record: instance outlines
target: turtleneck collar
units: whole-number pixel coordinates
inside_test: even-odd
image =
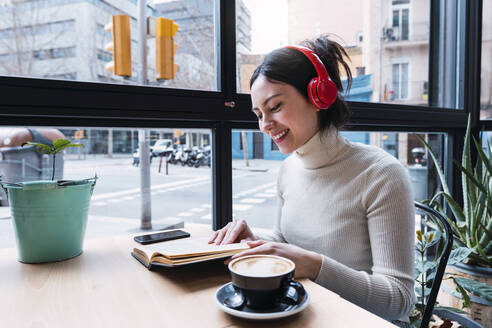
[[[346,139],[339,135],[338,130],[332,126],[330,128],[324,131],[319,131],[304,144],[295,151],[294,156],[300,161],[302,166],[307,169],[315,169],[332,164],[339,156],[348,145]]]

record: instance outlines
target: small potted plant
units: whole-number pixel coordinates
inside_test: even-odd
[[[5,190],[9,200],[12,216],[19,257],[19,261],[26,263],[39,263],[66,260],[81,254],[86,227],[90,200],[97,177],[79,180],[54,180],[55,172],[55,156],[68,147],[84,147],[80,144],[74,144],[65,139],[58,139],[53,141],[52,146],[38,143],[28,142],[22,145],[35,145],[38,151],[53,156],[52,180],[41,180],[17,183],[1,182],[2,186]]]
[[[484,323],[492,321],[492,163],[492,152],[489,144],[487,154],[483,151],[481,143],[471,136],[471,129],[470,120],[468,120],[461,161],[454,160],[455,165],[461,172],[461,182],[463,191],[460,199],[454,198],[447,184],[443,170],[439,163],[437,156],[423,138],[417,136],[426,148],[432,159],[438,173],[443,191],[437,192],[431,199],[424,201],[442,214],[452,226],[454,241],[454,252],[459,253],[461,260],[449,266],[446,271],[451,279],[449,285],[446,281],[441,288],[447,293],[442,293],[441,302],[451,306],[461,305],[468,308],[474,320]],[[471,155],[471,143],[472,139],[478,155],[476,163],[472,166]],[[446,301],[444,295],[449,295]],[[448,206],[451,211],[446,211]]]
[[[409,318],[411,328],[422,328],[422,319],[430,291],[435,278],[439,260],[442,255],[443,249],[441,245],[442,239],[441,231],[430,229],[424,233],[420,230],[416,231],[417,238],[414,276],[415,282],[415,292],[417,296],[417,303]],[[482,327],[480,325],[464,315],[469,314],[463,310],[451,307],[442,306],[436,302],[432,314],[431,321],[428,327],[451,327],[453,321],[458,323],[464,327]],[[448,261],[448,265],[452,265],[458,263],[463,260],[463,253],[458,250],[453,250],[450,255]],[[452,279],[456,277],[448,277],[445,279]],[[469,308],[469,303],[464,306]]]

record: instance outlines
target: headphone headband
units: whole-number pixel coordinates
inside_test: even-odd
[[[287,46],[286,48],[294,49],[304,54],[311,62],[316,70],[317,76],[313,78],[309,82],[307,87],[308,97],[311,102],[318,110],[327,109],[335,102],[338,96],[338,90],[335,84],[331,79],[323,63],[317,54],[309,48],[303,46],[299,46]]]
[[[287,46],[286,48],[294,49],[299,51],[301,52],[310,60],[314,67],[320,80],[323,81],[331,80],[325,67],[318,55],[313,51],[307,47],[295,45],[296,46]]]

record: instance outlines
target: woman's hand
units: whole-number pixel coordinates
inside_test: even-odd
[[[297,246],[285,243],[269,242],[261,240],[251,241],[246,243],[252,248],[235,255],[224,263],[227,264],[234,259],[243,256],[259,254],[265,254],[281,256],[288,258],[295,263],[295,278],[308,278],[312,280],[315,280],[321,268],[322,262],[322,257],[320,254],[306,250]]]
[[[233,219],[233,221],[228,223],[225,227],[217,231],[213,234],[208,242],[209,244],[215,242],[217,245],[234,243],[244,241],[251,241],[257,239],[252,232],[245,220],[239,219]]]

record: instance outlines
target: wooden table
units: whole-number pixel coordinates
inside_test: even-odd
[[[71,260],[45,264],[23,264],[17,261],[16,249],[0,249],[0,327],[109,327],[261,327],[396,327],[390,323],[347,301],[330,291],[308,280],[301,280],[311,297],[310,305],[302,312],[290,317],[268,321],[252,321],[231,316],[221,311],[214,301],[214,293],[218,287],[230,281],[228,270],[221,261],[201,263],[179,268],[161,268],[151,272],[129,255],[135,243],[131,235],[101,239],[86,240],[83,254]],[[184,228],[195,236],[209,235],[211,229],[190,225]]]

